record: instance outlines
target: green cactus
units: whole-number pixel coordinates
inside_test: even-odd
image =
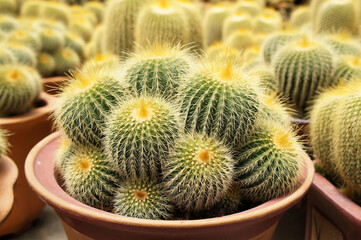
[[[186,50],[182,50],[179,46],[173,47],[166,44],[157,44],[157,43],[147,48],[140,51],[128,60],[124,71],[126,72],[125,78],[130,84],[133,92],[140,94],[144,93],[152,95],[156,95],[166,97],[174,97],[174,95],[178,93],[179,84],[181,80],[190,70],[195,63]]]
[[[254,17],[262,12],[263,8],[262,4],[259,3],[259,2],[252,0],[246,0],[237,2],[234,7],[234,11],[239,11],[246,12],[249,14]]]
[[[135,42],[141,46],[145,46],[148,44],[152,44],[156,42],[163,43],[181,44],[182,45],[189,42],[190,30],[188,25],[188,21],[187,16],[184,12],[184,10],[175,3],[165,0],[161,0],[153,3],[148,6],[144,7],[140,12],[138,17],[135,29]]]
[[[326,2],[330,0],[311,0],[310,6],[311,20],[312,26],[314,30],[315,28],[317,19],[318,19],[320,9],[323,5]]]
[[[40,32],[39,34],[42,47],[42,51],[45,52],[52,53],[59,49],[59,48],[63,47],[65,41],[64,39],[64,35],[62,32],[54,30],[50,28],[43,28]]]
[[[346,32],[342,32],[344,33],[336,33],[329,35],[325,36],[323,40],[333,51],[335,54],[339,56],[344,55],[352,55],[357,56],[361,55],[361,50],[359,42]]]
[[[22,3],[20,10],[20,15],[24,17],[40,17],[40,11],[44,4],[44,1],[34,0],[27,0]]]
[[[252,128],[259,109],[258,82],[256,78],[252,78],[246,70],[238,66],[231,60],[221,62],[216,62],[206,63],[187,77],[182,84],[179,95],[181,110],[181,114],[184,118],[184,126],[187,131],[191,131],[195,130],[216,136],[228,143],[237,145],[244,140],[245,134]]]
[[[34,79],[25,66],[17,65],[0,65],[0,116],[8,116],[22,114],[30,110],[33,106],[33,102],[38,98],[39,94],[38,87],[39,89],[39,82],[35,82]]]
[[[283,26],[282,18],[277,12],[275,13],[264,13],[259,15],[255,18],[253,31],[256,33],[268,33],[277,32],[281,30]]]
[[[67,32],[65,35],[65,47],[67,47],[75,51],[81,59],[84,59],[85,57],[85,50],[86,44],[84,40],[76,34],[71,32]]]
[[[0,14],[16,15],[17,9],[17,2],[13,0],[0,0]]]
[[[41,52],[38,56],[37,65],[37,69],[41,75],[41,76],[46,77],[51,77],[55,70],[55,62],[54,58],[50,54],[43,52]]]
[[[130,52],[133,50],[135,38],[134,33],[135,25],[139,12],[142,8],[150,0],[114,0],[109,2],[106,8],[105,17],[105,23],[104,21],[105,28],[104,47],[106,52],[122,56],[124,56],[126,52]]]
[[[69,31],[77,34],[86,42],[90,41],[92,36],[93,28],[92,24],[87,20],[84,18],[80,17],[76,17],[69,22],[68,29]]]
[[[128,182],[121,185],[117,190],[114,200],[114,207],[113,212],[123,216],[139,218],[146,219],[169,220],[172,218],[173,211],[173,207],[169,200],[169,197],[164,190],[163,184],[156,181],[140,180],[135,180],[137,181]]]
[[[296,28],[294,29],[299,29],[307,24],[311,21],[311,12],[310,7],[306,6],[300,6],[293,11],[290,17],[289,23],[291,27]]]
[[[92,36],[92,41],[94,42],[96,51],[97,54],[101,54],[105,53],[103,46],[103,41],[105,29],[104,25],[98,25],[95,30]]]
[[[159,178],[161,172],[161,168],[168,159],[168,154],[169,150],[173,145],[173,143],[179,132],[179,123],[177,110],[165,100],[157,97],[142,96],[129,99],[119,104],[117,108],[114,108],[109,117],[105,131],[105,144],[107,154],[119,167],[121,176],[129,180],[144,179],[151,179],[155,180]]]
[[[97,54],[94,58],[89,59],[84,63],[82,67],[82,71],[86,73],[90,73],[96,69],[100,70],[103,68],[111,69],[115,69],[120,67],[120,61],[118,57],[118,56],[110,54],[108,55]]]
[[[59,21],[65,24],[66,25],[69,23],[70,19],[70,13],[69,8],[66,4],[52,1],[53,2],[45,2],[43,3],[40,11],[40,15],[41,17],[55,20]]]
[[[95,15],[97,19],[97,23],[99,23],[103,22],[104,18],[105,7],[103,3],[95,1],[89,1],[84,4],[84,8],[91,12]]]
[[[353,0],[334,0],[332,1],[326,1],[322,6],[319,11],[319,15],[317,17],[315,29],[317,33],[327,33],[340,31],[347,31],[351,33],[357,32],[358,23],[357,19],[357,15]]]
[[[110,208],[118,185],[119,179],[118,175],[114,167],[106,158],[101,149],[91,146],[77,146],[68,156],[67,162],[62,170],[65,188],[68,194],[74,198],[86,204],[99,209],[105,210]]]
[[[30,48],[36,53],[38,53],[41,49],[41,42],[38,34],[30,31],[28,30],[19,29],[11,32],[8,37],[7,42],[14,43],[22,44]]]
[[[0,129],[0,160],[1,158],[5,153],[6,155],[7,150],[9,146],[8,142],[7,141],[7,136],[8,134],[6,130]]]
[[[206,46],[209,46],[217,42],[218,42],[222,41],[223,35],[222,37],[222,32],[223,24],[225,20],[229,14],[229,9],[227,5],[223,3],[219,3],[207,9],[207,10],[204,17],[205,25],[205,34]]]
[[[61,141],[59,149],[56,151],[56,155],[55,164],[54,170],[59,177],[62,177],[64,174],[64,170],[67,164],[69,159],[75,150],[76,149],[76,145],[63,133],[61,133]]]
[[[291,42],[296,40],[301,39],[302,35],[297,32],[290,30],[286,30],[284,31],[279,32],[272,34],[271,34],[267,37],[262,45],[262,49],[264,62],[268,64],[272,63],[272,59],[278,51],[280,49]]]
[[[90,145],[101,146],[101,141],[104,136],[103,131],[104,131],[105,119],[109,113],[111,108],[117,104],[127,93],[127,84],[113,76],[114,75],[105,65],[103,69],[96,69],[84,73],[79,71],[73,72],[72,80],[69,85],[65,87],[59,97],[56,109],[54,113],[56,125],[75,143],[79,143],[85,145]]]
[[[67,27],[61,22],[55,20],[49,19],[37,19],[36,18],[35,23],[40,29],[51,29],[58,32],[65,33],[67,29]]]
[[[16,58],[11,50],[9,50],[6,46],[2,45],[0,47],[0,65],[9,64],[13,64],[17,61]]]
[[[19,21],[15,18],[12,16],[2,14],[1,16],[0,14],[0,30],[1,30],[7,33],[12,31],[19,27],[20,25]]]
[[[256,127],[244,146],[239,150],[239,154],[236,158],[237,162],[237,182],[242,191],[242,196],[246,199],[253,202],[265,202],[273,198],[281,196],[290,192],[295,188],[301,177],[301,163],[300,159],[302,147],[297,141],[297,138],[291,127],[269,119],[263,119],[255,125]]]
[[[285,101],[278,97],[277,98],[276,93],[262,95],[261,104],[260,118],[269,119],[273,121],[279,122],[281,124],[286,124],[290,123],[291,119],[291,109],[287,108],[284,102]]]
[[[165,164],[163,173],[164,175],[164,182],[167,194],[175,205],[182,210],[189,212],[199,212],[213,207],[224,195],[227,192],[233,181],[234,171],[234,161],[232,158],[231,151],[220,141],[213,137],[209,137],[202,134],[191,134],[181,137],[175,142],[174,149],[170,151],[170,155]]]
[[[334,83],[338,83],[340,81],[344,82],[349,81],[355,78],[361,78],[361,62],[360,57],[348,56],[340,56],[337,60],[335,64],[335,66],[333,74],[333,78],[332,82]]]
[[[254,34],[252,31],[245,29],[240,29],[236,31],[235,31],[227,38],[226,43],[226,44],[232,48],[234,48],[240,50],[244,50],[254,44]]]
[[[210,61],[211,62],[230,61],[231,60],[235,63],[240,63],[240,65],[244,64],[243,54],[240,50],[233,48],[230,47],[224,44],[216,42],[207,48],[206,60]]]
[[[253,21],[250,15],[246,13],[242,12],[239,11],[234,14],[227,17],[224,21],[222,29],[222,34],[223,40],[226,40],[231,34],[237,30],[241,29],[245,29],[252,30],[253,28]]]
[[[322,88],[330,86],[332,84],[331,79],[333,68],[333,57],[332,52],[322,45],[304,36],[302,40],[290,44],[282,48],[276,55],[272,61],[276,80],[276,84],[279,90],[302,112],[308,106],[310,102]]]
[[[23,64],[26,65],[33,67],[35,67],[37,63],[37,60],[36,55],[34,51],[28,47],[21,44],[19,44],[15,42],[16,43],[8,43],[5,45],[11,52],[15,58],[17,63]]]
[[[55,66],[55,73],[60,76],[64,76],[66,74],[71,70],[77,67],[80,63],[80,59],[77,53],[72,49],[68,47],[58,49],[54,54]]]
[[[96,57],[97,53],[97,50],[94,42],[92,41],[91,41],[87,43],[84,50],[84,54],[86,59],[88,59]]]
[[[265,89],[263,90],[267,93],[272,93],[277,91],[277,88],[274,74],[271,68],[263,65],[259,65],[261,66],[253,67],[250,70],[250,74],[260,79],[260,85]]]
[[[40,95],[43,90],[43,86],[42,77],[37,70],[33,67],[28,66],[24,65],[23,67],[26,72],[29,76],[29,77],[32,81],[34,85],[35,93],[36,97],[35,101],[39,100]]]

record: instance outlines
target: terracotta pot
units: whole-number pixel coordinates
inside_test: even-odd
[[[39,216],[44,205],[43,203],[30,188],[26,180],[24,170],[24,163],[27,155],[33,146],[42,139],[51,133],[53,128],[51,119],[49,121],[49,116],[53,111],[56,98],[43,92],[40,97],[39,106],[35,108],[30,112],[23,115],[5,118],[0,118],[0,127],[7,130],[11,135],[7,137],[10,144],[9,156],[17,165],[19,172],[18,180],[14,190],[15,198],[14,207],[6,222],[0,227],[0,236],[19,232],[26,228],[35,219]]]
[[[61,92],[61,90],[62,86],[68,82],[69,78],[66,76],[57,76],[55,77],[44,78],[43,81],[43,87],[45,92],[51,95],[55,95]]]
[[[352,240],[361,239],[361,207],[356,204],[344,195],[330,182],[317,172],[309,192],[307,195],[307,216],[306,235],[306,239],[325,240],[333,239],[338,240]]]
[[[184,239],[201,240],[224,239],[231,240],[235,239],[239,240],[246,239],[271,239],[278,222],[284,212],[295,204],[304,196],[311,184],[313,178],[314,170],[312,163],[306,154],[302,154],[303,168],[303,178],[296,189],[292,194],[272,200],[252,209],[239,213],[217,218],[198,220],[183,221],[179,220],[175,221],[150,220],[133,218],[121,216],[99,210],[86,205],[70,197],[59,185],[54,174],[55,154],[60,145],[60,140],[59,133],[54,133],[43,140],[32,149],[28,156],[25,167],[26,174],[29,184],[40,197],[48,204],[53,207],[63,222],[68,238],[72,240],[89,239],[102,239],[113,240],[117,239],[138,240],[150,239],[165,240],[177,240]]]
[[[14,186],[16,181],[18,177],[18,170],[16,165],[10,158],[3,156],[0,160],[0,227],[5,220],[6,220],[9,214],[13,208],[14,198]]]

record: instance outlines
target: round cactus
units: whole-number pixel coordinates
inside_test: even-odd
[[[81,59],[84,59],[85,57],[85,48],[86,44],[84,40],[76,34],[71,32],[67,32],[65,35],[65,47],[67,47],[75,51]]]
[[[90,206],[101,209],[109,209],[111,205],[118,185],[119,179],[114,167],[106,158],[101,149],[90,146],[77,146],[68,156],[67,162],[61,172],[63,173],[64,185],[67,192],[74,198]]]
[[[0,30],[4,31],[5,32],[10,32],[19,27],[20,25],[17,19],[11,16],[5,15],[0,15]]]
[[[36,55],[33,50],[21,44],[15,43],[9,43],[5,45],[12,53],[16,60],[16,62],[22,64],[27,65],[33,67],[35,67],[37,63]]]
[[[56,157],[54,170],[55,170],[58,175],[59,173],[59,177],[63,177],[65,168],[66,167],[68,163],[70,158],[76,149],[76,146],[65,134],[61,133],[61,143],[59,148],[56,153]]]
[[[43,77],[48,77],[50,76],[54,73],[55,69],[55,61],[54,59],[50,54],[41,52],[38,56],[37,65],[37,67],[36,68]]]
[[[344,82],[349,81],[355,78],[361,78],[361,61],[360,57],[348,56],[340,56],[337,60],[335,66],[335,68],[333,74],[333,78],[332,82],[334,83],[338,83],[340,81]]]
[[[262,107],[260,112],[261,114],[260,118],[269,119],[279,122],[281,124],[286,124],[290,123],[291,117],[289,108],[286,107],[283,100],[275,95],[277,94],[275,93],[271,94],[266,94],[262,96],[261,101],[261,107]]]
[[[9,145],[7,141],[7,131],[6,131],[2,129],[0,129],[0,160],[1,158],[7,151]]]
[[[114,108],[108,119],[105,131],[105,145],[109,158],[117,164],[120,170],[120,175],[128,180],[145,179],[151,179],[155,180],[160,177],[161,169],[164,164],[164,162],[168,160],[169,150],[173,145],[173,143],[179,132],[179,123],[177,111],[166,100],[156,97],[143,96],[136,97],[120,103],[118,107]]]
[[[17,2],[13,0],[0,0],[0,14],[2,14],[15,15],[17,10]]]
[[[244,62],[244,60],[243,56],[242,51],[239,50],[217,42],[218,43],[213,44],[208,48],[206,54],[207,52],[206,59],[211,62],[213,61],[216,62],[230,61],[230,60],[235,63],[239,63],[241,66]]]
[[[359,42],[346,32],[342,32],[344,33],[335,33],[324,37],[324,42],[332,49],[335,54],[339,56],[344,55],[352,55],[357,56],[361,55],[361,50]]]
[[[305,6],[301,6],[297,8],[292,12],[289,22],[292,27],[298,29],[309,23],[311,20],[311,11],[309,7]]]
[[[222,29],[222,36],[225,41],[234,31],[241,29],[245,29],[252,30],[253,28],[253,23],[252,19],[250,15],[244,12],[239,11],[234,14],[227,17],[224,21]]]
[[[319,91],[319,90],[332,84],[331,80],[331,76],[333,69],[333,56],[331,51],[327,48],[316,42],[311,40],[304,36],[302,40],[290,44],[284,47],[277,53],[272,62],[276,80],[276,84],[278,88],[287,98],[293,102],[300,111],[304,111],[310,102]]]
[[[252,31],[245,29],[240,29],[236,31],[235,31],[227,38],[226,43],[226,44],[232,48],[238,49],[239,50],[243,50],[253,45],[254,43],[254,36]]]
[[[313,29],[315,29],[316,24],[319,14],[320,9],[325,2],[329,0],[312,0],[310,4],[310,7],[311,21]]]
[[[117,191],[116,195],[114,199],[114,207],[113,212],[120,215],[125,216],[146,219],[150,219],[167,220],[171,219],[173,211],[173,207],[169,201],[169,197],[166,193],[162,184],[155,181],[137,180],[137,181],[125,183],[121,184]]]
[[[246,12],[252,16],[255,16],[261,13],[263,9],[262,3],[261,5],[258,1],[250,0],[246,0],[244,1],[239,1],[234,7],[234,9],[235,11],[239,11]]]
[[[80,63],[80,59],[76,52],[72,49],[68,47],[58,49],[54,54],[55,66],[55,72],[60,76],[62,76],[66,74],[71,70],[77,67]]]
[[[75,17],[77,18],[73,18],[69,23],[68,28],[69,31],[77,34],[78,35],[86,42],[90,41],[93,31],[93,27],[91,23],[89,21],[82,17]]]
[[[99,23],[103,22],[104,17],[105,7],[103,3],[95,1],[89,1],[84,4],[84,8],[88,10],[93,13],[96,17],[97,19],[97,23]]]
[[[224,195],[228,190],[231,185],[234,174],[234,160],[232,159],[231,152],[224,144],[215,138],[200,134],[190,134],[182,137],[176,141],[174,148],[170,153],[169,159],[167,159],[164,169],[164,182],[167,193],[173,203],[183,210],[190,212],[199,212],[210,208],[216,204]]]
[[[10,50],[5,46],[1,45],[0,48],[0,65],[7,64],[14,64],[16,61],[17,60],[12,51]]]
[[[206,46],[210,46],[216,42],[221,42],[223,37],[222,34],[223,23],[227,17],[229,13],[229,10],[227,5],[223,3],[219,3],[207,9],[207,10],[204,17],[205,25],[205,32]]]
[[[101,141],[104,136],[103,134],[106,116],[109,114],[111,108],[119,102],[121,98],[127,94],[127,84],[124,82],[112,76],[114,74],[105,67],[102,69],[94,69],[94,71],[82,72],[73,72],[73,80],[69,85],[65,87],[59,97],[58,105],[54,113],[56,123],[59,129],[63,130],[70,139],[75,143],[79,143],[85,145],[90,145],[101,146]]]
[[[191,67],[195,64],[192,58],[191,58],[186,50],[182,50],[179,46],[174,47],[164,44],[155,44],[135,54],[127,61],[125,69],[126,75],[125,77],[130,84],[133,92],[140,94],[144,93],[152,95],[157,95],[167,97],[173,97],[178,91],[179,83],[183,76],[189,72]]]
[[[51,1],[53,2],[44,2],[40,10],[40,15],[41,17],[55,20],[59,21],[65,24],[66,26],[69,22],[70,18],[70,16],[69,8],[66,4],[58,2]]]
[[[92,36],[92,41],[93,41],[95,45],[96,51],[97,54],[101,54],[105,53],[103,45],[103,41],[105,30],[104,25],[98,25],[95,30]]]
[[[41,30],[39,34],[41,42],[43,52],[53,53],[64,45],[64,36],[62,32],[54,30],[50,28],[45,28]]]
[[[152,44],[156,42],[165,43],[182,44],[182,45],[189,42],[190,30],[188,24],[188,20],[184,10],[175,3],[169,2],[166,0],[161,0],[153,3],[148,6],[144,7],[140,12],[137,21],[135,29],[135,40],[140,46],[144,46],[148,44]]]
[[[38,97],[39,92],[38,87],[39,83],[34,81],[34,78],[30,75],[25,66],[9,65],[0,65],[0,116],[6,116],[22,114],[28,111],[33,107],[33,103]]]
[[[250,76],[246,69],[238,67],[235,63],[228,59],[228,61],[206,63],[198,70],[189,75],[182,84],[179,96],[181,109],[181,115],[184,119],[183,122],[184,126],[187,131],[196,131],[214,135],[229,143],[237,145],[244,139],[244,135],[252,128],[259,109],[259,99],[257,87],[257,79]]]
[[[51,29],[58,32],[65,33],[67,29],[65,25],[61,22],[51,19],[36,19],[35,24],[41,29]]]
[[[118,67],[119,67],[120,63],[119,57],[115,55],[110,54],[106,55],[99,54],[95,56],[95,57],[88,60],[83,64],[82,69],[83,72],[91,72],[95,70],[93,69],[97,69],[101,70],[103,68],[114,69]]]
[[[284,125],[269,119],[262,119],[257,125],[244,146],[239,150],[239,154],[236,159],[238,161],[236,174],[237,182],[242,191],[242,195],[246,199],[253,202],[264,202],[276,197],[284,195],[292,191],[298,183],[301,176],[301,165],[300,156],[302,148],[298,142],[296,137],[290,126]]]
[[[15,30],[10,33],[8,37],[7,42],[13,43],[13,42],[17,43],[22,44],[32,49],[36,53],[40,51],[41,47],[41,43],[40,39],[38,35],[34,33],[29,31],[30,30],[26,30],[18,29],[20,30]]]
[[[272,93],[277,91],[277,88],[275,78],[273,71],[268,67],[263,65],[259,65],[261,66],[251,68],[250,70],[250,74],[255,76],[255,77],[259,78],[260,82],[260,85],[265,89],[263,90],[267,93]]]
[[[44,1],[34,0],[26,0],[28,1],[23,1],[20,11],[20,15],[24,17],[38,17],[40,16],[40,12],[43,5]]]
[[[277,13],[276,14],[270,13],[263,13],[256,17],[256,18],[254,22],[254,29],[253,27],[254,32],[259,33],[259,32],[264,33],[269,33],[278,31],[282,29],[282,26],[283,24],[281,16]]]

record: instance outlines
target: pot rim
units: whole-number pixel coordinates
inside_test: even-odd
[[[41,115],[47,114],[52,111],[56,109],[55,108],[56,97],[52,96],[46,92],[42,91],[39,98],[47,103],[43,106],[32,109],[31,111],[24,114],[10,117],[0,117],[0,126],[3,126],[17,124],[30,121],[37,118]]]
[[[156,220],[142,219],[122,216],[107,212],[87,206],[87,208],[75,205],[55,195],[39,182],[35,174],[34,163],[37,155],[46,145],[60,136],[59,131],[48,136],[38,143],[30,152],[25,163],[25,171],[26,177],[31,188],[45,201],[52,206],[65,211],[75,217],[83,216],[88,219],[95,219],[100,221],[139,227],[178,228],[178,229],[185,228],[208,227],[216,226],[235,223],[242,221],[251,221],[262,217],[271,218],[279,212],[292,206],[305,195],[311,185],[314,174],[314,168],[312,162],[303,150],[301,157],[306,175],[300,185],[295,191],[288,195],[274,199],[248,210],[242,212],[215,218],[202,219],[198,220]]]

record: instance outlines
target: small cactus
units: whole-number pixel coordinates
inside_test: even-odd
[[[281,16],[276,12],[276,14],[272,13],[265,13],[261,14],[255,18],[254,24],[254,28],[253,29],[255,33],[269,33],[276,32],[282,29],[283,24]]]
[[[310,22],[311,20],[311,11],[309,7],[303,6],[301,6],[297,8],[292,12],[289,22],[291,27],[296,28],[294,29],[299,29]]]
[[[259,65],[261,66],[253,67],[250,70],[250,74],[255,76],[255,77],[259,78],[260,82],[260,86],[263,87],[265,92],[268,93],[272,93],[277,91],[277,88],[274,74],[271,68],[263,65]]]
[[[242,190],[242,194],[245,199],[255,202],[264,202],[276,197],[284,195],[292,191],[296,186],[301,176],[301,163],[299,160],[302,147],[297,141],[295,134],[289,126],[267,119],[263,119],[258,122],[253,132],[249,137],[246,144],[239,150],[240,154],[236,157],[237,163],[238,161],[236,175],[237,182]]]
[[[262,108],[260,112],[261,112],[261,118],[270,119],[274,121],[278,122],[281,124],[286,124],[290,123],[291,118],[290,111],[279,97],[276,96],[276,92],[272,94],[266,94],[262,96],[261,100],[261,104]]]
[[[13,52],[10,50],[5,46],[0,46],[0,65],[7,64],[13,64],[17,61],[16,56],[14,56]]]
[[[208,209],[216,204],[224,196],[231,184],[234,172],[234,162],[230,150],[221,142],[215,138],[200,134],[192,134],[181,137],[176,143],[173,150],[171,151],[169,159],[167,159],[164,169],[164,180],[167,191],[167,195],[170,196],[172,202],[178,206],[182,210],[189,212],[199,212]]]
[[[361,55],[361,50],[359,42],[355,39],[349,34],[345,32],[341,33],[336,33],[329,35],[325,36],[323,40],[333,51],[336,55],[340,56],[345,55],[352,55],[357,56]]]
[[[337,60],[335,64],[335,66],[333,74],[333,78],[332,82],[334,83],[338,83],[339,81],[346,82],[356,78],[360,79],[361,77],[361,60],[359,56],[356,57],[352,56],[340,56]]]
[[[15,15],[17,11],[17,2],[13,0],[0,0],[0,14],[2,14]]]
[[[95,1],[89,1],[91,2],[87,2],[84,4],[84,8],[88,10],[93,13],[96,17],[97,19],[97,23],[99,23],[103,22],[104,18],[105,7],[103,3]]]
[[[246,0],[244,1],[240,1],[234,6],[234,10],[237,11],[241,11],[246,12],[252,16],[254,17],[262,12],[263,8],[262,4],[259,3],[259,2],[252,0]]]
[[[75,17],[77,18],[73,18],[69,23],[68,28],[69,31],[77,34],[78,35],[86,42],[90,41],[91,37],[92,37],[93,25],[86,19],[82,17]]]
[[[55,62],[54,58],[50,54],[42,52],[38,56],[37,65],[36,67],[40,74],[44,77],[49,77],[54,73],[55,69]]]
[[[44,3],[44,1],[34,0],[26,0],[28,1],[23,1],[20,11],[20,15],[24,17],[39,17],[41,9]]]
[[[96,56],[92,58],[87,60],[83,65],[82,67],[82,71],[86,73],[89,72],[93,72],[95,69],[100,70],[103,68],[105,68],[111,70],[115,69],[119,67],[120,67],[120,61],[118,56],[110,54],[106,55],[101,54],[97,54]]]
[[[59,148],[56,153],[56,157],[54,170],[55,170],[57,174],[59,174],[60,177],[64,175],[64,171],[66,166],[75,150],[76,146],[64,133],[61,133],[61,143]]]
[[[15,42],[16,43],[9,43],[5,45],[11,52],[15,58],[17,63],[30,66],[33,67],[35,67],[37,63],[36,55],[34,51],[28,47],[21,44],[19,44]]]
[[[69,48],[75,51],[81,59],[84,59],[85,57],[85,50],[86,44],[84,40],[76,34],[69,32],[68,31],[65,35],[65,41],[64,46]]]
[[[245,29],[240,29],[236,31],[235,31],[227,38],[226,43],[226,44],[232,48],[238,49],[239,50],[243,50],[253,45],[254,43],[254,35],[252,31]]]
[[[223,40],[225,40],[235,31],[241,29],[245,29],[252,30],[253,28],[253,21],[250,15],[246,13],[242,12],[236,12],[236,13],[227,17],[224,21],[222,29],[222,34]]]
[[[55,71],[57,75],[62,76],[66,74],[71,70],[75,69],[80,63],[80,59],[77,53],[72,49],[68,47],[58,49],[54,54],[55,66]]]
[[[74,198],[90,206],[101,209],[109,209],[112,203],[118,184],[119,178],[115,169],[107,159],[100,149],[91,146],[83,147],[79,146],[67,156],[66,163],[61,171],[63,173],[64,185],[67,192]]]
[[[43,52],[53,53],[64,45],[64,36],[62,32],[54,30],[51,28],[43,28],[40,32],[39,34]]]
[[[138,180],[133,182],[123,183],[117,190],[114,200],[114,207],[113,212],[120,215],[125,216],[146,219],[150,219],[167,220],[171,219],[173,212],[173,205],[169,202],[169,197],[166,193],[162,184],[155,181]]]
[[[22,44],[30,48],[35,52],[38,53],[41,49],[41,42],[39,36],[35,33],[28,31],[30,30],[25,30],[19,29],[11,32],[8,37],[7,42],[13,43],[14,42],[20,44]]]
[[[105,140],[104,144],[109,157],[119,167],[120,175],[126,179],[130,180],[143,179],[150,179],[155,180],[159,178],[162,166],[168,160],[169,150],[172,146],[179,132],[179,123],[177,111],[165,100],[157,97],[142,96],[131,98],[129,100],[119,103],[118,107],[114,108],[108,119],[105,131]]]
[[[14,30],[20,26],[20,24],[16,18],[12,16],[4,15],[0,15],[0,30],[4,31],[4,32],[8,33]]]
[[[42,6],[40,11],[40,15],[41,17],[55,20],[59,21],[65,24],[66,25],[69,23],[70,19],[70,15],[69,8],[66,4],[52,1],[54,2],[44,2]]]
[[[204,17],[205,25],[205,32],[206,46],[209,46],[217,42],[221,42],[223,37],[222,34],[223,23],[227,17],[229,13],[229,10],[227,5],[223,3],[219,3],[209,8],[206,12]]]

